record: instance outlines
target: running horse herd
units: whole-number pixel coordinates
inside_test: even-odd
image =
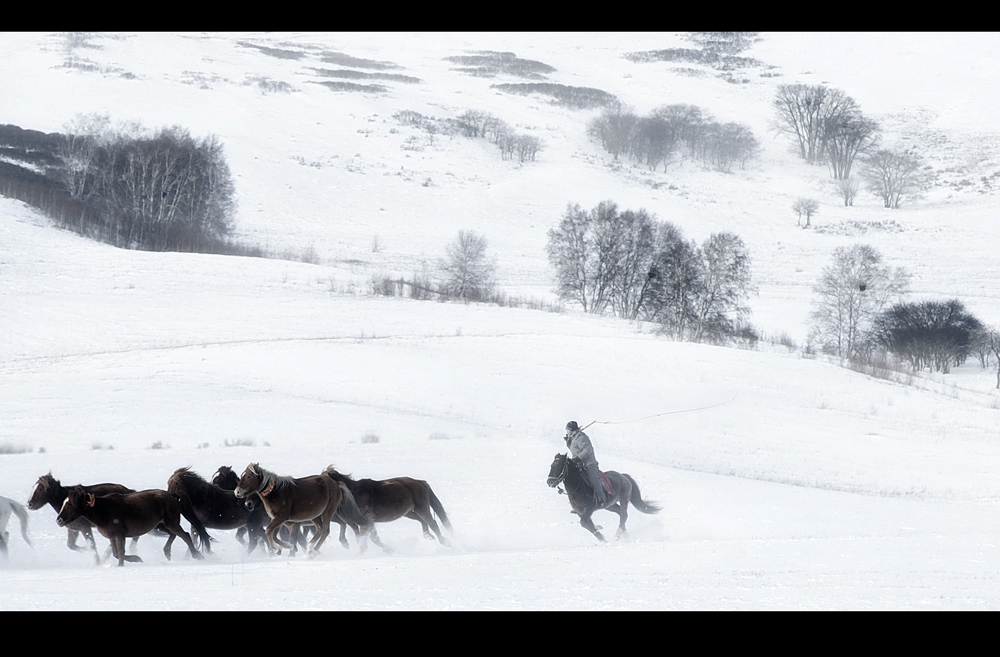
[[[451,532],[451,525],[440,501],[426,481],[406,477],[378,480],[352,478],[329,466],[321,474],[297,478],[278,475],[252,462],[239,477],[228,466],[222,466],[209,482],[189,468],[178,468],[168,479],[166,490],[154,489],[137,491],[115,483],[64,486],[49,473],[38,478],[26,506],[33,511],[49,505],[57,512],[56,524],[67,529],[67,546],[72,550],[92,550],[97,565],[103,562],[93,534],[94,527],[111,542],[104,559],[111,553],[119,566],[142,559],[126,552],[126,538],[131,539],[130,550],[134,553],[137,539],[148,533],[167,537],[162,551],[169,561],[174,540],[180,537],[194,559],[203,559],[202,551],[211,552],[209,529],[238,530],[236,537],[251,553],[261,543],[273,554],[280,554],[283,549],[294,555],[300,546],[314,556],[329,536],[333,523],[339,525],[339,542],[348,549],[346,530],[350,526],[363,552],[369,540],[388,553],[390,549],[382,543],[374,525],[406,517],[420,522],[425,537],[450,546],[435,517]],[[595,503],[592,488],[571,457],[557,453],[547,480],[550,487],[565,486],[573,510],[580,518],[580,524],[602,541],[606,541],[590,518],[594,511],[603,508],[618,514],[620,521],[616,539],[624,536],[629,503],[644,513],[656,513],[660,507],[641,499],[637,483],[627,474],[604,472],[614,489],[603,507]],[[12,515],[19,517],[23,539],[31,546],[27,530],[28,515],[22,504],[0,496],[0,551],[7,555],[9,535],[5,528]],[[190,534],[180,523],[182,516],[190,525]],[[81,534],[87,546],[76,544]]]

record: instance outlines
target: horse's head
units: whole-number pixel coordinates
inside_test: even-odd
[[[40,477],[37,482],[27,503],[27,507],[32,510],[38,510],[50,501],[53,492],[58,486],[58,482],[52,477],[51,472]]]
[[[568,462],[566,454],[556,454],[547,479],[547,484],[553,488],[560,484],[566,477]]]
[[[239,478],[230,466],[221,466],[213,476],[212,483],[226,490],[234,490],[239,482]]]
[[[234,491],[235,496],[240,499],[259,491],[262,483],[262,476],[260,468],[257,463],[250,463],[247,467],[239,479]]]
[[[57,522],[58,526],[63,527],[79,518],[83,515],[85,508],[94,506],[96,499],[94,495],[87,492],[80,486],[75,486],[69,490],[67,497],[62,506],[57,517]]]

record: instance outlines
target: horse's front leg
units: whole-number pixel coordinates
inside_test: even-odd
[[[332,518],[332,514],[327,515],[325,514],[316,518],[312,521],[317,530],[315,535],[309,544],[308,553],[311,556],[318,554],[320,548],[330,533],[330,526]]]
[[[374,543],[387,554],[392,553],[392,549],[389,547],[383,544],[378,535],[374,523],[368,526],[368,530],[364,533],[362,537],[364,541],[362,544],[362,551],[363,553],[367,546],[367,538],[371,538]]]
[[[277,533],[285,522],[286,518],[282,516],[276,516],[271,521],[265,531],[265,535],[273,552],[280,553],[279,547],[282,547],[293,552],[293,546],[281,540],[277,537]]]
[[[591,519],[590,514],[581,515],[580,524],[594,535],[600,542],[604,543],[608,542],[606,540],[600,532],[598,527],[596,527]]]

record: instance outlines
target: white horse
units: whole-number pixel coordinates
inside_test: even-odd
[[[32,544],[27,532],[28,520],[28,516],[26,508],[17,502],[8,498],[0,496],[0,551],[6,556],[8,552],[8,546],[9,533],[6,528],[11,515],[17,515],[20,521],[22,537],[30,547]]]

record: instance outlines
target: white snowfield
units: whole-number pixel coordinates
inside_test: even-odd
[[[188,466],[208,479],[223,464],[241,472],[251,461],[282,475],[315,475],[331,464],[357,478],[415,477],[430,482],[454,527],[448,547],[422,538],[419,523],[405,519],[378,526],[392,553],[341,547],[333,535],[313,558],[248,554],[231,531],[212,530],[212,553],[195,562],[178,541],[168,562],[158,536],[138,540],[139,563],[94,565],[91,553],[70,551],[50,506],[30,513],[31,548],[10,519],[7,559],[0,558],[0,610],[1000,610],[1000,400],[994,373],[971,360],[951,372],[881,380],[764,340],[751,350],[670,341],[649,325],[589,315],[568,304],[563,312],[373,296],[373,275],[409,276],[432,269],[460,228],[483,233],[497,258],[499,285],[513,295],[554,303],[553,276],[545,255],[546,234],[571,202],[588,209],[606,198],[677,224],[691,240],[729,229],[748,243],[759,293],[750,302],[758,329],[805,344],[813,285],[836,247],[864,242],[912,273],[914,298],[959,299],[984,323],[1000,324],[1000,208],[989,177],[1000,169],[996,106],[999,34],[766,34],[747,54],[775,68],[747,70],[743,85],[724,81],[707,67],[628,61],[624,53],[691,45],[679,34],[105,34],[70,52],[65,34],[0,34],[1,123],[54,133],[80,114],[98,112],[153,128],[174,124],[222,139],[238,194],[237,238],[293,259],[146,252],[113,248],[78,236],[17,201],[0,197],[0,495],[26,503],[38,477],[49,472],[64,484],[115,482],[137,489],[162,488],[175,469]],[[455,71],[447,57],[478,50],[508,51],[555,67],[554,83],[604,89],[644,114],[663,104],[689,103],[751,127],[764,148],[758,159],[725,175],[684,160],[655,173],[611,158],[585,136],[585,123],[597,113],[554,106],[545,97],[504,94],[489,85],[520,79],[475,77]],[[914,144],[939,176],[923,198],[891,211],[866,192],[848,209],[831,192],[826,168],[805,166],[769,126],[776,85],[799,81],[841,88],[884,124],[886,141]],[[587,425],[602,468],[630,474],[660,514],[630,513],[627,539],[600,545],[545,480],[569,419]],[[545,144],[535,162],[506,162],[487,141],[423,133],[392,118],[404,109],[443,119],[469,109],[487,110]],[[386,92],[336,92],[316,83],[324,51],[395,64],[416,82],[383,81]],[[790,205],[804,195],[821,201],[812,231],[798,228]],[[611,540],[618,516],[598,511],[594,518]],[[292,91],[263,93],[258,79],[286,82]],[[293,261],[307,250],[317,264]],[[267,47],[301,54],[279,58]]]

